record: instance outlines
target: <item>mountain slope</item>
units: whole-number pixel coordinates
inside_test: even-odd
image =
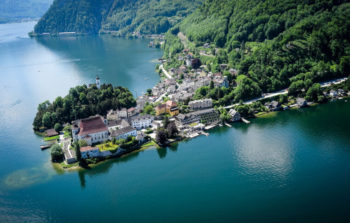
[[[165,57],[169,57],[174,50],[174,46],[178,46],[179,42],[174,34],[180,31],[185,34],[192,43],[190,47],[198,54],[198,50],[203,48],[198,47],[207,42],[212,43],[213,47],[221,49],[214,59],[207,61],[213,72],[217,72],[219,63],[228,63],[229,67],[238,69],[240,74],[247,76],[259,85],[263,92],[271,92],[287,87],[294,82],[302,80],[306,89],[313,83],[341,76],[348,76],[350,72],[349,68],[350,58],[350,5],[348,1],[332,0],[306,1],[302,0],[207,0],[197,10],[167,34],[168,40],[165,49]]]
[[[172,26],[180,21],[187,15],[193,11],[199,4],[202,0],[189,1],[191,0],[103,0],[99,1],[95,0],[82,0],[78,1],[72,0],[55,0],[52,6],[39,22],[35,28],[35,33],[42,33],[46,32],[53,33],[71,31],[85,33],[112,32],[116,32],[120,35],[129,34],[133,32],[139,32],[142,34],[164,33]]]
[[[19,0],[2,0],[0,6],[0,22],[10,22],[28,18],[38,18],[42,16],[47,10],[50,6],[53,0],[25,0],[27,1]]]

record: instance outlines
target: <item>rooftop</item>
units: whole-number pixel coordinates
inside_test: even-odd
[[[120,129],[112,131],[111,134],[112,137],[116,137],[124,134],[135,130],[133,127],[129,126],[121,129]]]
[[[45,131],[47,137],[55,136],[59,134],[53,129],[49,129]]]
[[[87,146],[85,147],[81,147],[80,150],[81,152],[92,151],[94,150],[98,150],[98,148],[96,147]]]
[[[82,119],[80,122],[80,130],[78,135],[84,135],[101,132],[106,131],[108,131],[108,129],[104,122],[103,121],[101,116],[95,116],[86,119]]]
[[[130,118],[130,120],[133,120],[131,121],[136,120],[142,120],[149,119],[153,119],[153,116],[148,114],[144,115],[136,116]]]

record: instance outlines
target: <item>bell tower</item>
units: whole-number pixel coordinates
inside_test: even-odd
[[[99,76],[96,76],[96,86],[99,90],[100,88],[100,80]]]

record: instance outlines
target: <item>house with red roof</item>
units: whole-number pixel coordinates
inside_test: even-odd
[[[94,116],[88,118],[79,120],[74,122],[72,129],[73,140],[75,141],[84,140],[86,141],[88,145],[90,145],[106,141],[109,139],[109,133],[107,124],[105,122],[104,118],[100,116]]]

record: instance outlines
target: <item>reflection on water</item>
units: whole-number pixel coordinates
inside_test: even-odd
[[[86,180],[86,176],[92,177],[100,175],[109,173],[113,166],[118,165],[132,161],[146,152],[156,151],[160,159],[164,159],[165,158],[167,154],[167,150],[172,150],[170,151],[175,152],[178,150],[179,144],[175,143],[165,148],[159,148],[151,147],[145,150],[138,150],[134,152],[125,155],[119,158],[112,159],[101,162],[103,163],[96,164],[93,168],[85,169],[77,171],[81,187],[85,188],[87,183]]]

